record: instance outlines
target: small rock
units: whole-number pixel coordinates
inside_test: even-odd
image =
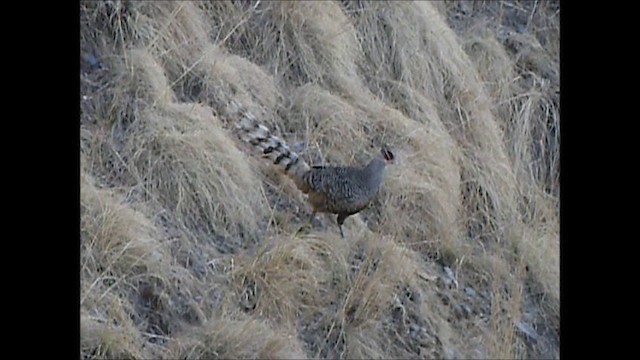
[[[456,319],[461,320],[463,317],[464,319],[464,311],[462,310],[462,306],[458,304],[453,304],[453,312],[456,318]]]
[[[525,323],[521,322],[516,323],[516,328],[522,333],[526,335],[533,342],[537,342],[537,337],[538,337],[535,331],[535,330]]]
[[[93,69],[97,69],[102,68],[102,64],[93,54],[85,52],[82,55],[83,60],[87,62],[90,66]]]
[[[472,297],[476,295],[476,291],[469,287],[465,287],[464,290],[465,294],[470,297]]]
[[[453,359],[458,357],[457,353],[455,349],[449,347],[445,347],[445,352],[446,358]]]
[[[414,323],[413,322],[410,326],[410,335],[415,338],[416,337],[420,334],[421,330],[422,330],[420,326]]]
[[[459,319],[467,319],[471,316],[472,312],[471,308],[466,304],[454,304],[453,307],[454,312],[455,316]]]
[[[472,314],[473,312],[469,305],[465,304],[462,304],[462,310],[463,308],[465,318],[469,318]]]
[[[452,284],[455,285],[456,288],[458,288],[458,283],[451,269],[450,268],[445,266],[444,269],[445,275],[444,280],[446,285],[449,286]]]

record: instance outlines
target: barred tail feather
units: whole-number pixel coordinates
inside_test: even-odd
[[[282,140],[272,134],[268,128],[258,122],[255,116],[235,101],[232,102],[228,110],[228,115],[235,114],[238,121],[234,124],[239,131],[239,135],[241,139],[255,146],[262,152],[263,156],[269,158],[275,164],[281,168],[294,182],[299,189],[305,193],[309,192],[309,187],[303,176],[310,168],[308,164],[296,153],[290,150],[287,144]]]

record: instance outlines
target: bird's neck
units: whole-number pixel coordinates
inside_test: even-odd
[[[377,191],[381,184],[384,176],[384,170],[386,165],[385,161],[377,157],[376,157],[363,169],[363,173],[367,184],[370,189]]]

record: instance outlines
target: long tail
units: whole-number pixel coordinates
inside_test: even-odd
[[[305,193],[309,192],[309,186],[305,180],[303,175],[310,169],[309,165],[296,153],[290,150],[288,146],[284,141],[273,135],[269,129],[258,122],[255,116],[239,103],[232,100],[227,109],[227,114],[236,120],[235,125],[238,130],[241,139],[255,146],[262,152],[263,156],[269,158],[287,175],[291,178],[299,189]]]

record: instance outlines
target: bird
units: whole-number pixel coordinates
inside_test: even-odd
[[[295,184],[298,189],[308,196],[308,202],[312,209],[311,220],[315,219],[316,213],[328,213],[337,215],[336,222],[339,228],[341,236],[344,240],[343,224],[348,217],[358,213],[367,207],[379,191],[383,182],[386,164],[394,164],[395,155],[386,145],[381,147],[379,154],[375,156],[364,166],[311,166],[295,152],[290,149],[286,142],[271,133],[267,127],[259,123],[255,116],[236,101],[232,101],[226,114],[235,114],[239,119],[234,123],[241,139],[256,147],[262,152],[262,156],[268,158],[284,172]]]

